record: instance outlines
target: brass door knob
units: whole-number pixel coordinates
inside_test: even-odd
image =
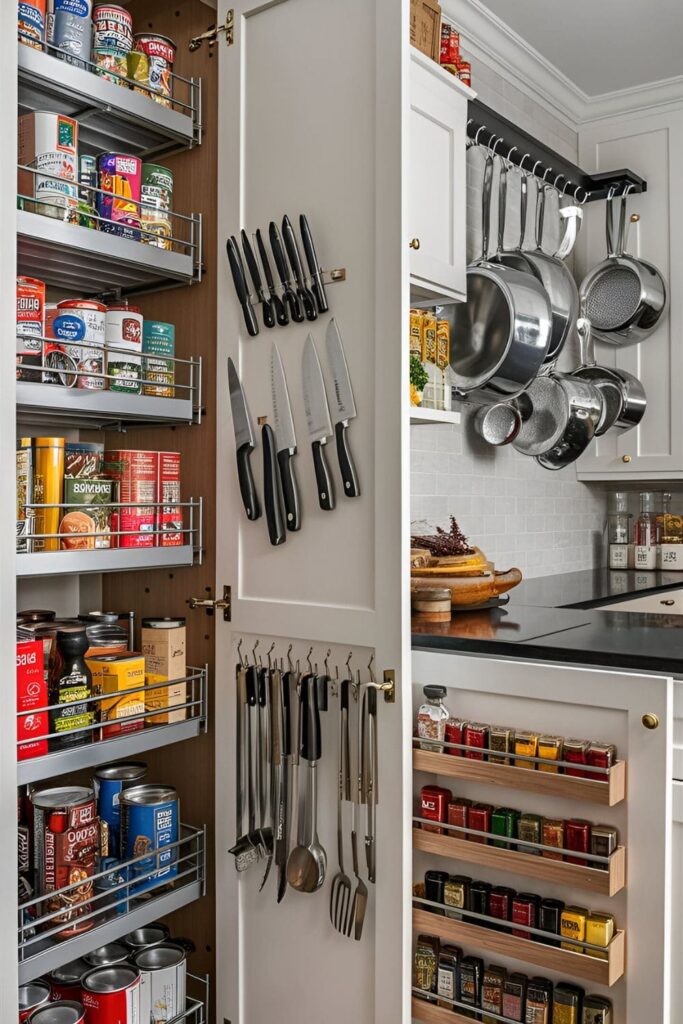
[[[420,242],[419,238],[412,238],[409,244],[409,247],[414,250],[419,250],[420,248]]]
[[[654,730],[658,728],[659,724],[659,718],[656,714],[652,713],[645,713],[642,717],[641,721],[644,727],[649,730]]]
[[[629,455],[623,455],[622,457],[622,461],[627,464],[631,462],[633,458]]]

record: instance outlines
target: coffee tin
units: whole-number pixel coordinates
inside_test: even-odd
[[[137,929],[125,935],[121,941],[132,951],[132,955],[136,954],[147,948],[168,942],[170,932],[167,926],[161,922],[153,922],[153,923]]]
[[[118,964],[113,966],[99,967],[87,973],[82,980],[82,1001],[87,1014],[88,1024],[142,1024],[143,1020],[140,1015],[140,975],[138,969],[131,965]]]
[[[43,174],[20,170],[18,174],[18,193],[35,201],[26,203],[29,211],[61,220],[66,218],[69,210],[75,207],[78,201],[77,177],[78,123],[72,118],[49,111],[35,111],[21,116],[18,121],[18,161],[20,165],[32,168]]]
[[[20,275],[16,280],[16,328],[17,332],[16,345],[16,380],[40,382],[43,374],[32,367],[41,367],[45,318],[45,282]]]
[[[98,813],[108,832],[108,847],[109,855],[116,858],[121,858],[120,829],[120,797],[124,790],[140,783],[147,771],[147,765],[140,762],[104,766],[96,770],[93,781]]]
[[[30,1024],[85,1024],[85,1009],[83,1004],[76,1000],[60,1000],[49,1003],[37,1009],[29,1018]]]
[[[52,44],[63,52],[65,61],[80,67],[85,67],[90,60],[92,29],[92,0],[53,0],[52,23]]]
[[[186,1010],[186,955],[183,947],[170,943],[151,947],[137,954],[134,959],[135,966],[139,969],[141,978],[140,997],[141,1021],[167,1022],[174,1019]]]
[[[108,306],[105,319],[105,332],[107,351],[106,361],[109,387],[111,391],[139,394],[141,389],[141,381],[143,322],[143,317],[139,308],[127,305]]]
[[[110,966],[126,962],[130,954],[128,948],[119,942],[114,942],[100,947],[85,955],[84,960],[93,967],[99,967]]]
[[[143,325],[142,348],[143,362],[142,360],[143,394],[152,396],[173,398],[175,394],[175,375],[173,358],[175,354],[175,326],[172,324],[145,319]]]
[[[95,7],[92,15],[94,28],[93,45],[97,48],[107,47],[126,52],[132,48],[133,42],[131,13],[123,7],[111,4],[102,4]]]
[[[50,1001],[50,986],[46,982],[39,979],[19,987],[18,992],[18,1005],[19,1009],[18,1018],[20,1023],[28,1020],[31,1014],[42,1005]]]
[[[18,25],[19,41],[36,49],[40,50],[45,39],[46,15],[46,7],[45,0],[18,0]]]
[[[174,41],[167,37],[150,33],[139,33],[134,36],[134,48],[146,54],[149,62],[148,83],[153,99],[167,107],[171,106],[171,99],[173,91],[172,72],[176,49]]]
[[[106,153],[98,158],[99,186],[102,191],[97,193],[97,212],[104,219],[99,222],[100,230],[134,240],[139,240],[141,183],[141,173],[142,163],[139,157],[124,154]]]
[[[169,169],[159,165],[144,163],[142,167],[141,204],[141,214],[143,231],[142,240],[147,244],[168,250],[172,249],[171,239],[173,232],[170,216],[173,192],[173,173]]]
[[[50,984],[52,1001],[65,1000],[80,1000],[81,990],[81,977],[90,970],[89,964],[83,959],[78,959],[57,968],[45,979]]]
[[[154,785],[139,785],[124,791],[120,797],[121,819],[121,839],[122,859],[129,860],[150,853],[155,855],[144,858],[130,867],[131,894],[136,893],[169,881],[178,874],[178,846],[171,846],[179,840],[179,800],[176,790],[171,787]]]
[[[105,320],[106,307],[101,303],[90,300],[77,299],[61,301],[57,306],[57,314],[52,325],[55,338],[60,340],[76,365],[79,375],[75,386],[80,389],[100,391],[105,388],[104,369]]]

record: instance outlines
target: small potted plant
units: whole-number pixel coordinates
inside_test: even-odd
[[[429,375],[417,355],[410,355],[410,393],[411,405],[416,406],[421,405],[424,389],[429,379]]]

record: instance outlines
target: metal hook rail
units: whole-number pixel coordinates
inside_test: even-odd
[[[508,164],[512,164],[546,182],[549,175],[555,173],[555,182],[564,177],[565,182],[561,190],[563,195],[568,195],[581,204],[607,199],[610,188],[614,188],[619,196],[627,190],[631,193],[641,193],[647,191],[647,181],[629,169],[621,169],[609,172],[589,173],[569,161],[478,100],[471,100],[468,105],[467,135],[469,144],[479,145],[490,152],[500,145],[504,144],[501,152]],[[533,171],[523,169],[526,161],[532,161]]]

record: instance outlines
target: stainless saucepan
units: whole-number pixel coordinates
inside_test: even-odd
[[[516,403],[522,416],[522,426],[511,444],[520,453],[534,457],[546,469],[561,469],[575,461],[590,444],[603,417],[604,401],[601,392],[593,383],[564,374],[551,373],[536,379]]]
[[[613,408],[614,402],[609,393],[608,383],[618,389],[618,402],[610,425],[620,430],[628,430],[638,425],[643,418],[647,405],[647,397],[643,384],[638,378],[624,370],[597,365],[595,355],[590,321],[582,316],[577,323],[577,331],[580,339],[581,365],[571,373],[585,380],[590,380],[603,391],[608,408]],[[608,428],[596,432],[598,436]],[[608,420],[611,412],[607,413]]]

